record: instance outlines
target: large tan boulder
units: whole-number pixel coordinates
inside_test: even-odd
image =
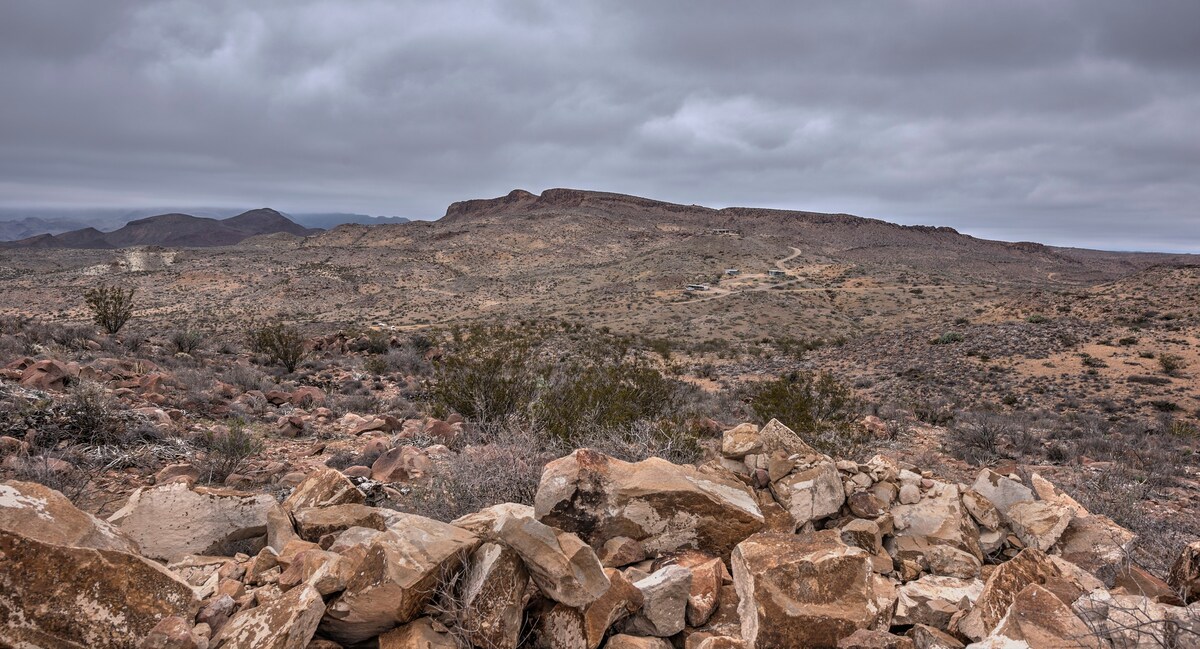
[[[515,551],[496,543],[483,543],[472,554],[458,585],[458,627],[463,631],[465,638],[475,646],[497,649],[515,649],[520,639],[524,605],[530,578],[523,562]]]
[[[922,624],[917,624],[912,626],[906,634],[913,642],[914,649],[963,649],[964,645],[960,640],[940,629]]]
[[[266,535],[269,511],[276,506],[275,498],[265,494],[254,494],[222,489],[189,488],[186,483],[174,482],[165,485],[135,490],[124,506],[107,520],[134,540],[144,556],[168,561],[186,554],[225,554],[229,552],[228,543]]]
[[[1107,586],[1113,586],[1117,577],[1129,563],[1130,554],[1136,541],[1136,535],[1105,516],[1091,514],[1084,517],[1077,516],[1072,519],[1060,537],[1057,546],[1057,551],[1062,558],[1083,568],[1105,582]]]
[[[1020,502],[1031,502],[1035,500],[1033,491],[1020,482],[986,468],[981,471],[971,489],[987,500],[998,510],[1001,515],[1007,514],[1010,507]]]
[[[1165,647],[1177,647],[1200,646],[1200,608],[1194,612],[1197,628],[1190,633],[1186,626],[1181,627],[1173,622],[1174,613],[1187,610],[1182,607],[1166,606],[1139,595],[1114,595],[1102,589],[1098,589],[1082,596],[1070,607],[1098,635],[1119,649],[1159,649]]]
[[[964,509],[958,487],[952,484],[935,482],[919,501],[913,504],[897,504],[891,510],[895,531],[893,538],[886,543],[889,553],[898,560],[911,559],[919,561],[922,568],[934,574],[964,578],[979,576],[983,556],[979,543],[978,528]]]
[[[195,617],[200,604],[191,586],[159,564],[139,556],[121,551],[56,545],[0,529],[0,646],[104,649],[136,646],[163,618],[173,616],[189,620]]]
[[[1200,540],[1187,545],[1172,566],[1168,579],[1169,585],[1181,594],[1186,603],[1200,600]]]
[[[137,553],[138,549],[135,543],[112,525],[77,508],[61,493],[37,483],[16,481],[0,482],[0,530],[17,533],[29,538],[52,544]]]
[[[627,624],[626,630],[636,635],[662,637],[670,637],[682,631],[686,624],[686,611],[691,585],[692,575],[689,569],[679,565],[669,565],[640,580],[634,581],[634,586],[641,592],[643,599],[643,607]]]
[[[605,649],[672,649],[671,643],[663,638],[638,636],[625,634],[619,634],[611,637],[605,645]]]
[[[818,452],[793,431],[775,419],[772,420],[760,430],[751,424],[744,423],[723,433],[721,450],[724,457],[731,459],[741,459],[748,455],[768,455],[779,452],[785,455],[818,455]]]
[[[415,619],[434,595],[439,584],[446,582],[448,575],[459,568],[465,559],[479,544],[478,538],[463,529],[416,515],[395,513],[388,530],[372,537],[366,545],[357,569],[349,579],[343,592],[329,603],[320,627],[321,634],[346,645],[362,642],[390,628]]]
[[[488,540],[495,540],[504,522],[510,518],[522,518],[531,519],[535,518],[533,506],[515,503],[500,503],[463,516],[451,522],[451,524],[467,530],[479,537]]]
[[[389,519],[392,515],[392,511],[360,504],[343,504],[334,506],[307,508],[296,510],[292,516],[297,534],[306,541],[317,542],[325,535],[337,533],[355,527],[382,530],[387,529]]]
[[[770,485],[771,492],[779,503],[789,512],[797,527],[801,527],[806,523],[828,517],[837,513],[845,502],[846,497],[842,479],[833,461],[823,459],[810,466],[795,471]]]
[[[508,517],[504,522],[497,536],[501,542],[515,551],[521,558],[541,593],[551,599],[571,607],[582,607],[600,598],[611,585],[594,551],[576,535],[556,529],[532,519]]]
[[[713,466],[675,465],[659,458],[652,458],[636,463],[623,462],[592,450],[581,449],[546,465],[535,499],[535,515],[543,523],[577,534],[595,547],[601,547],[608,539],[621,536],[641,541],[651,555],[685,548],[701,548],[724,557],[741,540],[762,528],[764,518],[751,490],[726,470]]]
[[[907,637],[894,635],[885,631],[866,629],[859,629],[849,636],[840,640],[836,649],[914,649],[913,641]]]
[[[531,621],[532,639],[530,646],[540,649],[585,649],[587,645],[584,617],[580,609],[559,603],[544,601],[528,615]]]
[[[1016,502],[1008,510],[1005,516],[1011,530],[1025,546],[1048,552],[1057,543],[1075,516],[1074,511],[1068,506],[1048,501]]]
[[[315,588],[308,585],[301,585],[262,605],[244,610],[234,615],[220,630],[209,645],[213,649],[303,649],[307,647],[317,628],[326,607],[321,595]]]
[[[921,624],[932,626],[941,629],[947,629],[952,617],[960,611],[969,609],[981,594],[984,585],[982,581],[977,579],[964,579],[933,575],[927,575],[917,580],[906,583],[897,588],[897,604],[892,623],[898,626]]]
[[[990,635],[995,638],[1001,638],[1011,642],[1023,642],[1032,648],[1059,649],[1108,649],[1107,644],[1098,634],[1081,619],[1057,595],[1034,582],[1026,586],[1016,595],[1005,616]]]
[[[1008,612],[1009,607],[1027,585],[1037,584],[1055,594],[1062,603],[1074,602],[1084,593],[1103,586],[1100,582],[1077,567],[1032,548],[1027,548],[1012,559],[997,566],[989,575],[983,589],[970,612],[959,621],[958,631],[973,640],[981,640],[992,632]]]
[[[361,504],[365,502],[365,497],[345,475],[333,468],[321,467],[308,474],[295,488],[283,504],[286,511],[293,512],[304,508],[323,507],[347,504]]]
[[[732,554],[733,577],[738,596],[742,635],[747,649],[764,649],[776,647],[835,647],[839,641],[860,629],[888,629],[896,594],[891,583],[873,573],[869,553],[842,542],[836,530],[797,535],[770,533],[757,534],[739,544]]]

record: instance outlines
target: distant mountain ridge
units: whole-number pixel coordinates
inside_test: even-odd
[[[44,234],[9,242],[0,243],[0,247],[15,248],[65,248],[110,249],[134,246],[207,247],[233,245],[253,236],[282,233],[305,237],[323,231],[318,228],[308,228],[295,222],[276,210],[268,208],[258,208],[224,219],[200,217],[179,213],[162,214],[130,221],[117,230],[106,233],[92,227],[56,234]]]

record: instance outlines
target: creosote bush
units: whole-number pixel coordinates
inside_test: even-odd
[[[254,324],[249,327],[247,333],[247,341],[250,348],[253,352],[266,356],[273,362],[283,365],[289,373],[293,372],[307,354],[305,337],[297,328],[280,323],[270,323],[266,324]]]
[[[858,405],[850,389],[827,373],[793,372],[774,380],[762,383],[749,389],[750,408],[761,425],[774,418],[798,433],[816,447],[827,452],[838,452],[857,442],[854,424]]]
[[[201,332],[192,330],[174,331],[170,338],[171,345],[177,353],[189,354],[190,355],[200,348],[204,341],[204,336]]]
[[[205,451],[205,458],[200,464],[202,478],[209,483],[222,483],[232,474],[240,470],[248,459],[262,452],[264,444],[253,432],[248,429],[244,420],[236,418],[229,420],[224,430],[207,430],[195,440],[197,446]]]
[[[126,290],[118,286],[111,286],[102,284],[85,292],[84,297],[89,308],[93,313],[95,323],[100,326],[109,334],[116,334],[128,321],[132,317],[134,289],[130,288]]]
[[[648,424],[656,431],[685,431],[687,420],[694,415],[695,388],[663,374],[652,359],[632,348],[631,340],[601,331],[584,331],[566,324],[526,323],[519,327],[483,323],[454,331],[435,365],[426,396],[435,416],[457,413],[476,423],[520,421],[526,428],[575,447],[595,431],[626,431]]]

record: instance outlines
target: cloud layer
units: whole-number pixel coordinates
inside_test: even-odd
[[[481,1],[157,0],[45,0],[7,4],[0,12],[0,79],[6,95],[0,114],[0,203],[10,205],[269,205],[292,211],[338,210],[434,218],[453,200],[560,186],[600,189],[713,206],[748,205],[849,212],[903,222],[951,225],[979,235],[1121,249],[1200,249],[1200,2],[1093,0],[755,2]]]

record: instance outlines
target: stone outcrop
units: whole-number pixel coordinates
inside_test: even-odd
[[[751,491],[729,472],[713,466],[697,467],[675,465],[656,457],[635,463],[627,463],[591,450],[582,449],[546,465],[535,499],[535,515],[546,524],[578,535],[597,548],[610,538],[621,536],[639,540],[652,555],[684,548],[701,548],[724,557],[738,542],[762,528],[764,519]]]
[[[138,546],[114,526],[80,510],[60,493],[37,483],[16,481],[0,482],[0,530],[21,534],[25,537],[52,544],[104,550],[114,550],[137,553]]]
[[[774,533],[757,534],[740,543],[732,554],[733,578],[740,601],[741,635],[748,649],[793,646],[832,647],[859,629],[887,628],[896,596],[894,586],[872,572],[870,557],[864,550],[845,545],[834,530],[792,536]]]
[[[393,627],[416,618],[451,572],[456,571],[479,543],[478,538],[463,529],[416,515],[400,515],[386,531],[374,536],[366,546],[364,555],[346,585],[344,591],[329,603],[320,627],[324,635],[343,644],[366,641]]]
[[[144,556],[168,561],[186,554],[224,554],[229,543],[266,535],[268,513],[276,504],[272,496],[219,489],[189,488],[186,483],[173,482],[166,485],[137,489],[124,506],[107,520],[136,542]]]
[[[502,525],[498,535],[501,542],[515,551],[521,558],[538,588],[546,597],[571,607],[582,607],[601,597],[609,587],[608,579],[594,551],[575,535],[555,529],[532,519],[522,518],[508,518]]]
[[[168,570],[153,561],[127,552],[52,544],[0,529],[0,646],[31,647],[88,647],[92,649],[124,648],[137,645],[165,617],[173,616],[191,620],[198,613],[199,602],[191,586]]]
[[[313,586],[303,585],[292,589],[281,596],[260,606],[244,610],[232,617],[212,640],[211,649],[234,648],[275,649],[302,649],[308,646],[326,608],[320,593]]]
[[[498,649],[515,649],[519,642],[529,580],[529,575],[519,555],[507,547],[493,543],[483,543],[472,554],[458,585],[457,611],[458,624],[467,640],[476,646]]]
[[[303,481],[298,484],[283,504],[286,511],[293,512],[302,509],[348,504],[363,504],[366,498],[342,472],[329,468],[320,468],[307,475]]]

